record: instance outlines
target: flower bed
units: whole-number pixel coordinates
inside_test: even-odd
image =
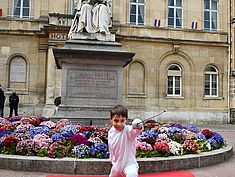
[[[28,117],[22,117],[19,116],[11,118],[0,118],[0,153],[5,154],[27,155],[34,156],[57,158],[65,157],[86,158],[109,158],[108,144],[107,136],[110,125],[100,126],[85,126],[78,124],[72,124],[68,119],[62,119],[56,123],[44,118],[32,116]],[[171,123],[159,123],[152,120],[145,123],[144,131],[137,137],[137,157],[158,157],[177,156],[187,154],[195,154],[221,148],[225,146],[226,144],[223,138],[219,133],[206,129],[200,130],[194,125],[183,126],[179,124]]]

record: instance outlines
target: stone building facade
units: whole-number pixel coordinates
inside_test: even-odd
[[[230,17],[231,21],[230,26],[231,24],[230,29],[231,30],[230,33],[231,35],[229,36],[230,52],[231,60],[230,65],[230,84],[230,99],[229,103],[230,111],[230,121],[231,123],[235,123],[235,56],[235,45],[234,41],[235,31],[235,1],[233,0],[231,0],[231,6],[230,4],[231,12]]]
[[[158,117],[158,121],[172,121],[192,123],[231,123],[230,109],[235,106],[233,98],[233,78],[231,72],[232,55],[230,41],[233,28],[230,26],[232,2],[225,0],[166,0],[162,1],[150,0],[112,0],[112,26],[110,30],[116,37],[116,41],[122,44],[125,50],[136,53],[133,61],[124,68],[123,95],[123,104],[129,108],[131,119],[135,116],[146,118],[157,114],[165,110],[165,113]],[[29,114],[50,116],[54,114],[54,99],[60,95],[61,83],[61,72],[56,67],[52,49],[56,47],[63,47],[72,21],[74,8],[73,0],[48,0],[6,0],[0,2],[2,13],[0,17],[0,82],[7,95],[14,89],[20,96],[20,110],[22,114]]]

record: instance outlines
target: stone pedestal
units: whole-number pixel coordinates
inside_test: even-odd
[[[80,34],[65,42],[64,48],[57,48],[53,49],[55,60],[58,68],[62,69],[62,81],[61,92],[62,102],[56,114],[53,118],[56,119],[67,118],[73,121],[78,121],[84,124],[100,124],[107,123],[110,109],[115,105],[122,103],[122,93],[123,68],[132,60],[134,53],[123,51],[121,44],[115,42],[113,35],[103,37],[103,41],[98,40],[101,34],[88,34],[84,35]]]

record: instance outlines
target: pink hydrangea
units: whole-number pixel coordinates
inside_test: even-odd
[[[52,142],[53,142],[51,138],[47,135],[43,134],[38,134],[34,136],[33,140],[35,143],[35,150],[36,150],[43,149],[41,148],[47,149]]]
[[[46,126],[50,128],[52,128],[56,127],[56,123],[55,123],[51,121],[43,121],[45,122],[41,122],[40,125],[42,125]]]
[[[152,151],[153,149],[151,145],[145,142],[143,142],[137,141],[137,148],[135,149],[145,151],[149,150],[147,151]]]

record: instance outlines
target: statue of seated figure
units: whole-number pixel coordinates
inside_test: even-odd
[[[77,11],[71,25],[68,37],[71,38],[72,33],[75,32],[75,33],[80,32],[95,33],[110,34],[109,29],[111,22],[110,0],[78,0],[77,5]]]

